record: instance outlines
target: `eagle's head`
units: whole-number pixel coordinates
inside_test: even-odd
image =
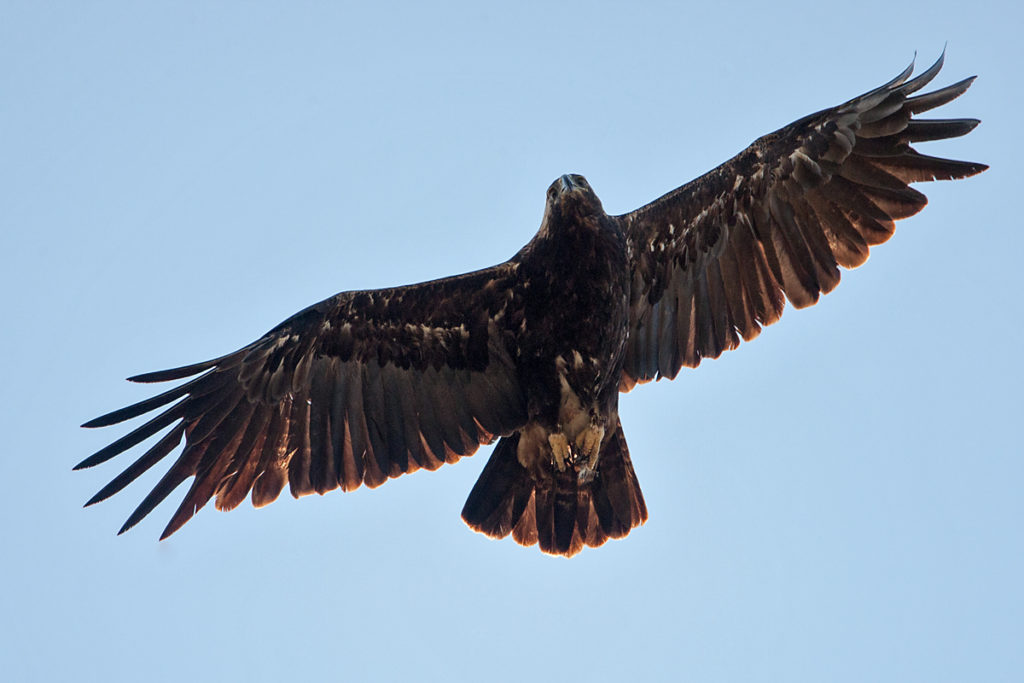
[[[594,216],[605,216],[602,204],[585,178],[578,174],[566,174],[555,180],[548,188],[546,198],[545,217],[548,221],[552,220],[559,221],[567,220],[575,222]]]

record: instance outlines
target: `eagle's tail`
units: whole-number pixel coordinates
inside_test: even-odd
[[[521,545],[539,544],[544,553],[572,556],[587,546],[600,546],[610,538],[621,538],[647,519],[647,510],[630,458],[620,422],[616,421],[615,429],[604,440],[596,474],[589,483],[579,484],[573,467],[560,472],[551,467],[538,472],[526,469],[517,459],[518,433],[500,440],[469,496],[462,512],[463,519],[473,529],[495,538],[502,538],[510,534]]]

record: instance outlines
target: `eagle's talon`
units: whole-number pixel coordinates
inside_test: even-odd
[[[592,468],[596,466],[601,447],[605,433],[605,429],[603,425],[595,422],[582,432],[576,440],[577,447],[583,457],[586,461],[586,466]]]
[[[566,467],[566,463],[570,460],[571,456],[568,440],[562,432],[549,434],[548,440],[552,453],[552,459],[558,471],[564,471]]]
[[[575,438],[575,448],[571,453],[576,457],[571,461],[578,466],[577,481],[580,486],[590,483],[596,475],[600,452],[605,432],[605,427],[595,420]],[[561,440],[565,439],[564,435],[560,434]],[[557,452],[553,445],[552,452]],[[564,448],[568,449],[568,443]]]

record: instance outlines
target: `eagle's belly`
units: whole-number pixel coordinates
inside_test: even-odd
[[[535,471],[553,468],[560,471],[571,469],[576,472],[581,483],[589,482],[596,471],[600,452],[606,433],[610,433],[617,415],[618,384],[609,380],[609,369],[620,371],[621,362],[615,359],[622,354],[617,350],[602,358],[584,354],[575,349],[554,359],[555,388],[553,393],[545,392],[541,401],[530,402],[546,409],[530,415],[530,420],[522,430],[517,452],[518,458],[524,466]]]

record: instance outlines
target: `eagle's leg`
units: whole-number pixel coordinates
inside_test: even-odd
[[[569,443],[565,434],[560,431],[549,434],[548,438],[548,442],[551,449],[553,461],[558,471],[564,471],[567,463],[571,457]]]
[[[578,471],[578,484],[588,484],[595,476],[600,452],[605,433],[605,428],[603,424],[593,418],[590,425],[579,434],[576,439],[576,445],[583,462]]]

